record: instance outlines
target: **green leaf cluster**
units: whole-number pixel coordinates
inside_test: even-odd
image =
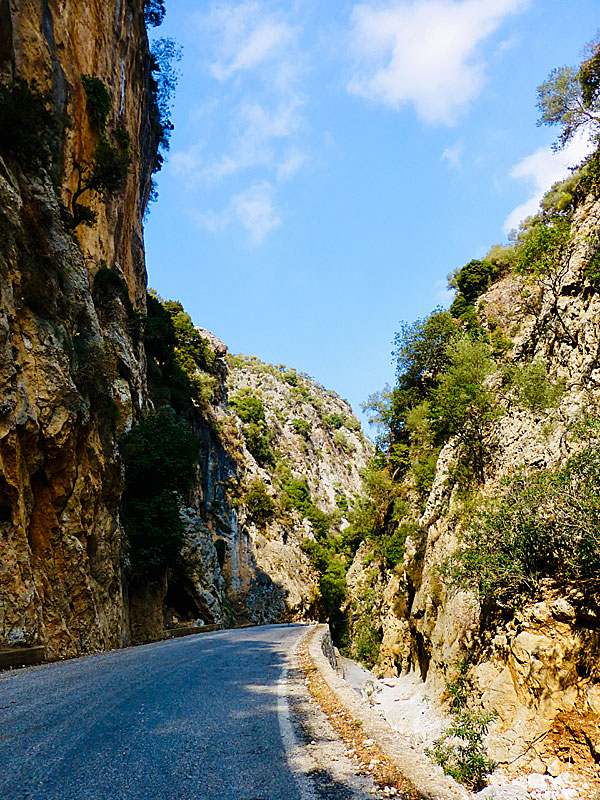
[[[0,153],[13,156],[25,165],[40,165],[46,167],[50,165],[53,150],[59,131],[59,125],[52,109],[52,99],[50,95],[39,90],[36,84],[20,79],[16,79],[11,82],[0,84]]]
[[[180,506],[193,484],[198,456],[198,444],[185,422],[169,412],[157,412],[144,418],[120,440],[120,449],[125,471],[125,486],[121,502],[121,516],[129,545],[129,555],[133,576],[140,580],[155,580],[165,568],[174,564],[183,540],[183,526],[179,511]]]
[[[292,420],[292,426],[296,434],[297,434],[307,440],[310,439],[310,435],[312,430],[312,426],[308,421],[303,419],[298,418]]]
[[[536,596],[544,579],[575,584],[590,596],[598,593],[600,586],[598,576],[600,569],[600,450],[592,445],[570,459],[563,467],[530,473],[518,472],[504,485],[500,496],[491,501],[465,533],[458,549],[441,569],[456,586],[464,586],[475,590],[485,604],[492,608],[517,606],[523,596]]]
[[[560,131],[556,146],[557,149],[564,147],[581,130],[587,130],[597,139],[600,132],[600,42],[595,42],[591,47],[591,56],[578,67],[563,67],[552,70],[547,80],[538,87],[538,107],[541,113],[538,124],[558,125]]]
[[[327,514],[319,509],[313,502],[308,486],[305,480],[293,478],[282,484],[281,502],[284,509],[295,509],[299,511],[302,516],[310,521],[317,540],[326,541],[330,528],[331,520]]]
[[[111,110],[111,96],[103,81],[98,76],[82,74],[81,79],[86,96],[87,102],[87,108],[89,115],[96,127],[100,131],[104,131],[106,126],[107,120]]]
[[[244,424],[243,432],[248,450],[260,466],[274,465],[275,457],[271,449],[271,433],[267,424],[262,400],[251,393],[250,389],[243,389],[230,399],[230,404]]]
[[[484,738],[494,717],[493,713],[464,708],[452,710],[453,722],[440,738],[435,740],[431,749],[425,749],[428,755],[443,768],[444,772],[473,791],[479,791],[487,785],[487,775],[495,769],[496,765],[488,756],[484,742]]]
[[[546,367],[542,362],[533,361],[525,364],[510,364],[505,366],[503,372],[504,384],[512,389],[518,401],[522,406],[536,413],[557,405],[564,390],[564,384],[559,381],[553,381],[549,378]]]
[[[72,226],[76,227],[82,224],[92,227],[96,220],[96,212],[79,202],[81,197],[88,192],[92,192],[100,196],[104,202],[122,190],[125,184],[131,162],[130,135],[120,123],[107,133],[106,124],[111,108],[111,97],[102,80],[96,76],[82,75],[81,77],[87,97],[87,105],[90,116],[96,127],[99,134],[90,163],[75,164],[75,168],[78,173],[78,184],[71,201]]]
[[[502,270],[498,263],[486,260],[472,260],[455,273],[449,281],[449,287],[459,290],[450,308],[450,312],[454,318],[465,320],[470,323],[476,320],[474,309],[475,301],[502,275]]]
[[[276,503],[267,491],[263,482],[257,479],[251,482],[242,498],[248,512],[249,518],[259,526],[264,526],[274,518],[276,510]]]

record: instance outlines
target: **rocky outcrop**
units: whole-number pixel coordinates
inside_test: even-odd
[[[381,586],[381,574],[364,565],[366,553],[359,551],[351,570],[354,598],[370,588],[377,596],[375,615],[384,636],[379,655],[379,672],[389,675],[415,670],[426,682],[429,696],[444,702],[446,682],[457,678],[460,662],[470,658],[469,681],[475,697],[497,716],[491,727],[490,755],[513,770],[543,756],[548,762],[569,757],[565,748],[578,741],[598,758],[599,633],[598,609],[581,605],[582,596],[564,595],[549,581],[539,602],[525,604],[510,621],[488,620],[473,594],[449,588],[437,569],[455,549],[468,521],[459,489],[452,477],[460,446],[451,440],[439,454],[435,479],[423,513],[416,520],[416,533],[408,540],[404,560]],[[512,274],[495,283],[479,301],[479,318],[485,329],[498,332],[513,343],[505,358],[508,362],[539,361],[547,366],[550,377],[565,386],[558,405],[537,411],[521,407],[508,395],[500,393],[502,411],[489,430],[490,460],[477,505],[499,493],[502,480],[517,468],[550,468],[562,464],[583,445],[570,432],[577,421],[597,412],[600,404],[600,295],[584,274],[584,265],[589,262],[591,241],[600,228],[600,202],[591,198],[578,209],[573,220],[573,243],[556,273],[533,284]],[[502,389],[501,373],[489,378],[489,386]],[[570,745],[560,738],[568,732]]]
[[[238,621],[260,623],[312,618],[317,614],[318,578],[302,548],[302,541],[316,538],[311,522],[295,508],[284,508],[285,483],[295,479],[305,481],[315,506],[330,518],[332,534],[347,526],[345,515],[361,486],[360,472],[368,463],[372,450],[348,404],[304,375],[242,356],[227,356],[225,384],[216,401],[205,408],[197,421],[197,433],[201,442],[200,480],[195,505],[213,539],[222,552],[222,572],[225,583],[226,622],[233,614]],[[245,434],[246,424],[236,410],[235,399],[246,393],[259,402],[264,411],[264,437],[273,458],[261,461],[252,453]],[[256,510],[249,500],[249,490],[257,485],[262,488],[272,509],[267,519],[257,519]],[[222,358],[228,349],[216,337],[200,329],[212,349]],[[212,621],[196,606],[187,608],[187,619],[199,614],[207,622]],[[178,572],[172,576],[171,585],[182,586],[186,582]],[[225,607],[217,592],[213,593],[217,606]],[[189,601],[190,592],[184,590]]]
[[[122,534],[118,514],[122,479],[116,439],[146,404],[144,356],[136,332],[135,310],[144,311],[146,285],[141,218],[145,207],[157,143],[150,119],[149,54],[141,3],[116,0],[92,5],[73,0],[7,3],[1,2],[0,66],[5,80],[18,79],[34,82],[38,91],[49,92],[56,116],[63,124],[58,153],[54,153],[53,172],[5,153],[0,157],[0,600],[0,642],[45,645],[48,657],[64,656],[122,645],[129,637],[122,585]],[[108,124],[121,124],[129,136],[132,160],[121,189],[108,197],[89,193],[85,202],[97,215],[95,225],[72,227],[72,199],[78,179],[77,165],[89,164],[98,139],[87,109],[81,74],[97,75],[109,90],[112,105]],[[114,287],[121,280],[124,291],[94,293],[94,279],[99,270],[111,270]]]

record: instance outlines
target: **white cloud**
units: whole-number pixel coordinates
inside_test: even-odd
[[[507,217],[503,225],[503,231],[507,234],[512,230],[518,228],[520,222],[527,217],[537,213],[540,201],[544,194],[554,183],[567,177],[569,173],[569,168],[578,164],[591,152],[592,147],[588,138],[583,134],[573,139],[564,149],[557,152],[553,151],[551,147],[542,147],[520,161],[510,171],[511,178],[529,183],[531,190],[530,196],[526,201],[515,208]]]
[[[352,15],[354,46],[362,64],[348,85],[348,91],[397,109],[412,103],[420,119],[428,123],[452,125],[480,93],[485,79],[485,63],[479,52],[481,42],[499,28],[506,16],[523,10],[530,0],[423,0],[388,0],[383,3],[370,2],[355,6]]]
[[[203,80],[208,75],[218,82],[218,100],[205,102],[200,113],[191,117],[204,141],[203,147],[197,144],[171,155],[170,166],[182,179],[187,188],[204,190],[227,181],[231,189],[224,210],[197,214],[196,218],[203,228],[218,233],[237,221],[249,231],[253,242],[258,243],[282,222],[274,207],[275,195],[272,186],[292,178],[308,161],[306,141],[308,129],[306,118],[304,85],[307,61],[298,44],[302,28],[296,22],[296,10],[279,3],[279,9],[267,0],[217,1],[209,4],[208,11],[192,15],[191,22],[195,27],[197,45],[204,71]]]
[[[242,171],[257,167],[262,167],[274,172],[277,180],[286,179],[296,172],[307,160],[297,147],[289,147],[288,143],[303,126],[301,111],[303,103],[299,97],[292,96],[272,109],[258,102],[245,100],[235,111],[230,130],[230,147],[228,152],[202,155],[203,145],[194,145],[186,151],[179,151],[170,158],[171,167],[185,178],[188,185],[213,184]]]
[[[253,244],[259,244],[263,241],[267,234],[279,226],[282,222],[275,210],[273,203],[271,186],[267,183],[251,186],[248,190],[235,195],[232,201],[232,207],[240,223],[250,234]]]
[[[464,140],[460,139],[452,145],[444,149],[440,159],[440,163],[447,162],[449,167],[453,169],[460,169],[462,165],[462,157],[464,150]]]
[[[228,205],[220,213],[211,210],[195,214],[194,217],[198,225],[211,233],[221,234],[236,223],[246,230],[250,237],[250,241],[255,245],[261,244],[268,234],[281,225],[281,219],[275,210],[273,187],[267,182],[252,185],[250,188],[234,195]]]
[[[294,49],[299,31],[282,16],[267,12],[262,2],[255,0],[248,0],[240,3],[213,3],[209,12],[194,15],[194,20],[204,35],[208,35],[212,58],[210,69],[212,75],[222,83],[240,73],[256,69],[264,65],[273,66],[273,62],[282,61],[286,64],[290,49]]]
[[[284,156],[284,160],[278,165],[276,176],[278,181],[283,181],[289,179],[298,172],[307,161],[306,155],[293,148]]]
[[[195,183],[196,176],[201,168],[202,160],[202,151],[204,147],[204,143],[200,143],[194,145],[187,150],[182,150],[172,153],[168,162],[169,168],[173,170],[176,174],[183,177],[188,186]]]

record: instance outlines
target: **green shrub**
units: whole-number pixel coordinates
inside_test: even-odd
[[[245,439],[247,448],[259,465],[263,466],[272,465],[275,458],[270,446],[270,437],[268,429],[265,424],[259,424],[251,422],[243,426],[243,432]]]
[[[342,451],[348,455],[352,454],[356,449],[354,445],[341,430],[336,430],[333,437],[335,443]]]
[[[489,346],[483,342],[464,336],[449,344],[447,354],[450,365],[439,381],[439,386],[431,392],[431,423],[439,445],[456,436],[463,446],[461,469],[465,480],[471,476],[478,481],[483,481],[485,464],[489,455],[485,435],[488,424],[497,414],[494,395],[485,385],[485,380],[496,370],[496,364],[492,358]]]
[[[196,473],[198,446],[189,428],[183,421],[168,413],[155,413],[140,420],[139,424],[121,438],[120,448],[125,470],[125,486],[121,502],[121,515],[130,550],[130,558],[133,574],[140,579],[151,580],[158,577],[163,569],[174,564],[183,540],[183,527],[179,511],[185,495],[191,489]]]
[[[547,578],[575,584],[588,593],[598,592],[598,573],[600,569],[600,451],[593,446],[570,458],[564,467],[528,474],[518,473],[506,482],[499,497],[492,499],[464,535],[457,551],[442,567],[442,571],[454,585],[474,589],[487,607],[516,607],[524,596],[535,596],[540,591],[541,581]]]
[[[520,237],[516,269],[517,273],[537,278],[552,273],[562,261],[568,244],[570,240],[571,224],[569,218],[558,216],[554,216],[548,219],[534,218]]]
[[[472,311],[475,302],[502,273],[502,269],[496,264],[486,260],[472,260],[453,275],[449,282],[449,286],[457,289],[458,293],[450,308],[450,313],[457,318],[464,318]]]
[[[18,158],[24,166],[39,164],[46,166],[50,164],[52,144],[58,132],[57,122],[52,110],[52,98],[50,94],[41,92],[35,83],[30,83],[24,80],[18,79],[8,83],[0,83],[0,152]]]
[[[179,413],[186,414],[191,411],[195,390],[188,375],[182,368],[176,358],[177,337],[171,315],[157,297],[147,294],[147,315],[144,321],[144,344],[147,360],[148,380],[151,397],[157,406],[170,405]]]
[[[127,175],[130,163],[129,137],[121,134],[116,147],[105,134],[100,137],[92,156],[92,168],[86,179],[86,190],[95,191],[105,199],[122,189]]]
[[[504,382],[513,389],[520,404],[533,411],[541,411],[557,404],[563,392],[563,385],[557,382],[553,382],[549,379],[546,368],[543,363],[535,361],[527,364],[517,365],[508,365],[504,371]]]
[[[330,539],[324,542],[315,541],[308,539],[304,539],[301,544],[301,549],[308,555],[311,565],[319,574],[319,590],[321,610],[326,620],[335,620],[339,625],[340,617],[340,610],[346,596],[346,566],[335,551],[334,542]]]
[[[321,543],[310,539],[304,539],[300,544],[302,551],[308,555],[312,568],[324,574],[327,569],[333,554],[331,550]]]
[[[305,513],[306,518],[310,521],[316,538],[321,540],[326,538],[330,528],[331,521],[328,515],[312,503]]]
[[[293,508],[299,511],[302,515],[306,515],[312,505],[312,500],[308,486],[305,480],[297,479],[294,478],[285,483],[283,487],[282,498],[282,502],[286,508]]]
[[[322,601],[327,618],[329,619],[338,614],[346,596],[346,566],[337,558],[331,558],[325,571],[321,576],[319,582],[319,587]]]
[[[483,740],[495,715],[464,708],[453,712],[453,722],[443,735],[434,741],[432,749],[425,749],[428,755],[443,768],[444,772],[473,791],[479,791],[487,785],[487,776],[497,765],[489,759]]]
[[[333,413],[333,414],[326,416],[324,420],[326,427],[330,429],[337,430],[343,426],[345,421],[345,417],[338,413]]]
[[[163,301],[164,307],[169,314],[173,323],[176,341],[176,356],[178,362],[188,375],[193,375],[199,370],[215,375],[218,375],[218,358],[205,339],[195,327],[191,318],[185,311],[181,303],[176,301]]]
[[[335,502],[338,509],[344,513],[349,511],[349,506],[347,498],[344,494],[336,494]]]
[[[296,387],[299,383],[299,379],[297,374],[295,370],[290,370],[283,373],[282,377],[283,381],[292,386]]]
[[[82,74],[81,77],[83,87],[86,95],[88,112],[91,118],[98,130],[104,131],[109,114],[111,110],[111,96],[103,81],[98,76]]]
[[[386,564],[389,568],[393,568],[402,562],[404,557],[406,540],[415,530],[414,524],[410,523],[401,523],[391,532],[382,536],[379,542],[378,548],[385,560]]]
[[[87,165],[76,164],[75,167],[79,174],[78,184],[71,201],[72,223],[73,227],[83,224],[90,226],[96,222],[96,213],[79,202],[80,198],[87,192],[93,192],[99,195],[104,201],[123,189],[128,172],[131,159],[129,133],[119,125],[110,135],[102,134],[99,138],[92,155],[91,164]]]
[[[353,650],[358,660],[370,669],[376,664],[379,656],[379,652],[382,640],[382,632],[380,628],[374,625],[373,621],[370,616],[360,617],[354,628],[353,645]]]
[[[178,412],[188,413],[193,405],[203,410],[213,402],[219,387],[219,366],[217,357],[194,326],[190,317],[178,301],[163,301],[149,293],[147,297],[147,316],[144,322],[144,340],[148,364],[148,378],[155,402],[172,405]]]
[[[296,434],[308,440],[310,436],[312,428],[311,424],[307,421],[302,419],[292,419],[292,426]]]
[[[243,501],[246,506],[250,519],[258,525],[263,526],[272,520],[275,514],[275,503],[272,497],[268,493],[263,483],[259,480],[254,480],[249,486],[243,497]]]
[[[235,409],[236,413],[243,422],[259,424],[264,423],[266,420],[263,403],[261,399],[251,394],[249,389],[241,391],[236,395],[230,399],[230,405]]]

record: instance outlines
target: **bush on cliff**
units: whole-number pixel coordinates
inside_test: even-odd
[[[488,506],[464,535],[460,547],[441,569],[455,585],[474,589],[486,606],[516,607],[524,595],[535,597],[540,590],[542,580],[550,578],[558,582],[577,585],[584,594],[598,596],[600,588],[600,450],[596,447],[589,447],[569,459],[563,467],[531,473],[519,472],[506,482],[499,497],[489,502]]]
[[[51,145],[57,130],[57,122],[52,110],[52,97],[47,93],[41,92],[35,84],[18,79],[8,83],[0,83],[0,153],[11,155],[17,158],[25,165],[40,164],[47,167],[51,157]]]
[[[183,527],[179,512],[179,508],[192,486],[195,477],[198,454],[198,444],[186,423],[169,412],[159,412],[145,417],[119,441],[125,470],[125,485],[121,507],[121,515],[129,546],[129,556],[133,577],[152,580],[160,576],[161,571],[174,563],[183,539]]]

